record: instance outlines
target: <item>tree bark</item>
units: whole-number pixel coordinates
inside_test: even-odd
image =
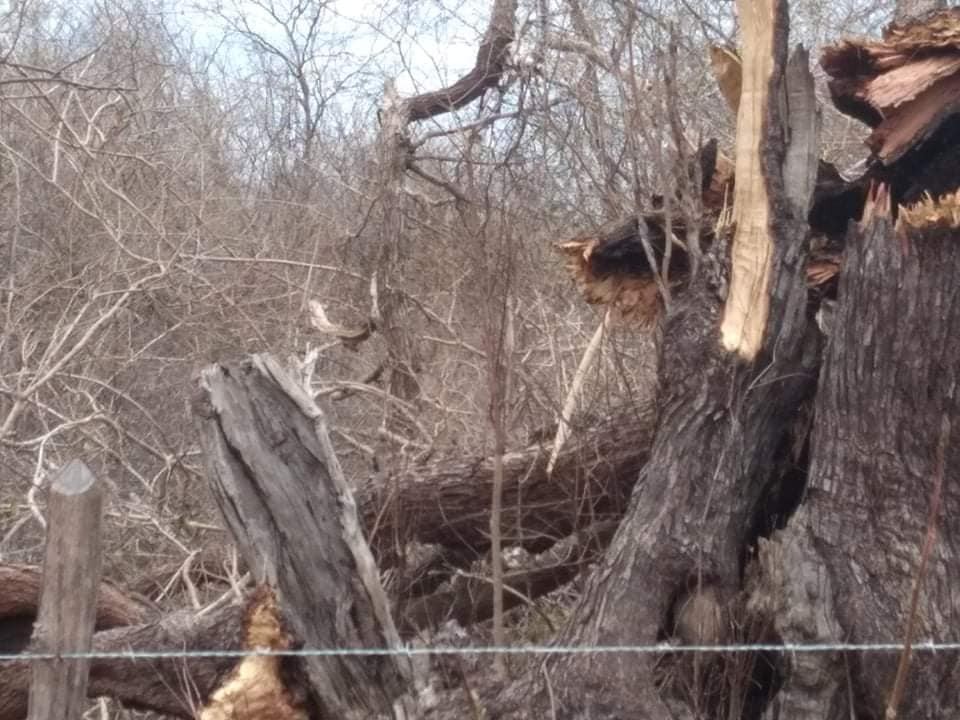
[[[945,0],[897,0],[894,16],[895,21],[902,22],[910,18],[921,16],[931,11],[948,6]]]
[[[503,522],[504,546],[520,546],[537,554],[577,529],[599,521],[620,518],[652,443],[657,411],[656,401],[651,400],[616,409],[606,418],[591,420],[590,427],[578,428],[559,455],[551,476],[546,471],[550,453],[549,446],[534,445],[504,455]],[[468,564],[489,550],[489,501],[493,479],[493,458],[482,456],[464,459],[446,458],[424,466],[410,466],[384,480],[372,482],[358,492],[360,512],[381,570],[401,564],[405,545],[411,541],[442,546],[450,559],[460,557]]]
[[[799,49],[787,65],[787,6],[782,0],[769,0],[749,8],[756,24],[744,42],[759,42],[772,49],[768,75],[752,76],[750,49],[746,49],[740,123],[748,112],[758,113],[750,122],[758,134],[737,145],[738,164],[758,174],[745,198],[765,221],[751,228],[770,249],[758,262],[768,262],[766,288],[769,309],[759,337],[751,326],[751,343],[760,343],[753,363],[723,349],[719,332],[724,278],[729,261],[719,241],[705,260],[704,276],[692,279],[689,293],[677,298],[665,320],[660,365],[661,415],[653,447],[627,514],[604,559],[592,577],[562,643],[576,645],[650,644],[673,635],[679,601],[714,605],[717,615],[739,588],[754,519],[772,484],[771,470],[788,442],[791,423],[814,387],[819,340],[805,319],[807,296],[804,273],[808,243],[806,221],[817,165],[817,118],[806,53]],[[572,656],[548,662],[556,701],[563,705],[563,716],[666,718],[673,714],[655,687],[653,661],[645,656],[609,653],[595,656]],[[723,641],[723,636],[687,638],[691,641]],[[741,343],[727,343],[732,350],[743,353]],[[748,163],[739,155],[753,154]]]
[[[195,406],[200,419],[208,472],[220,510],[256,580],[277,589],[282,613],[297,640],[312,648],[379,648],[399,646],[399,640],[372,555],[364,539],[352,495],[333,452],[321,410],[278,362],[267,355],[229,366],[214,365],[203,372],[202,385],[208,397]],[[401,656],[310,656],[301,660],[309,683],[312,703],[325,715],[343,718],[392,713],[395,703],[406,704],[413,676],[408,660]]]
[[[956,280],[960,265],[957,229],[948,222],[930,222],[938,212],[932,202],[913,213],[914,222],[891,223],[888,191],[881,189],[877,202],[865,211],[869,220],[849,233],[838,302],[818,391],[811,468],[805,501],[772,552],[765,571],[776,603],[776,628],[784,641],[876,643],[903,642],[937,477],[937,458],[944,420],[954,431],[948,435],[940,512],[936,514],[940,535],[922,583],[913,641],[956,642],[960,637],[960,601],[954,589],[960,552],[952,540],[960,531],[960,486],[955,480],[959,458],[957,384],[960,373],[960,316]],[[875,652],[810,656],[791,655],[785,684],[775,707],[791,709],[790,718],[841,720],[854,708],[857,717],[883,717],[897,669],[899,654]],[[931,719],[960,716],[960,653],[939,651],[915,656],[898,717]],[[956,200],[943,199],[947,219]]]

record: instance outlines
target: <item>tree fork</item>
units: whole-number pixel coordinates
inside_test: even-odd
[[[654,444],[625,519],[582,598],[563,642],[582,645],[652,644],[674,633],[675,604],[700,596],[715,603],[717,614],[741,584],[741,564],[753,519],[773,479],[770,468],[802,401],[813,392],[821,340],[806,319],[807,292],[804,274],[808,248],[808,214],[817,165],[818,119],[806,52],[799,48],[787,62],[788,19],[786,1],[769,0],[759,3],[741,2],[741,13],[756,25],[744,35],[744,76],[755,80],[745,81],[739,120],[751,133],[738,132],[737,165],[752,174],[753,193],[739,198],[741,215],[762,219],[752,225],[768,244],[750,262],[769,262],[769,279],[764,283],[763,300],[768,305],[760,335],[751,336],[756,349],[745,355],[739,342],[731,348],[720,331],[726,267],[722,238],[707,254],[704,270],[666,316],[660,360],[660,419]],[[560,697],[567,710],[617,714],[637,718],[670,716],[664,700],[654,686],[653,660],[627,653],[557,659],[548,664],[554,688],[576,688]],[[687,639],[709,643],[725,640],[716,636]],[[726,314],[733,312],[729,305],[741,301],[730,292]]]

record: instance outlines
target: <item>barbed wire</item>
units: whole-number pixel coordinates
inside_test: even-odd
[[[256,656],[298,657],[374,656],[473,655],[503,654],[558,655],[613,654],[617,653],[640,654],[742,653],[769,652],[781,654],[848,652],[901,652],[908,646],[901,642],[877,643],[743,644],[713,645],[673,645],[666,643],[643,645],[614,645],[558,646],[544,645],[501,646],[439,646],[433,647],[406,645],[390,648],[307,648],[283,650],[260,648],[245,650],[181,650],[159,651],[124,650],[50,653],[40,652],[0,653],[0,663],[17,661],[32,662],[59,660],[147,660],[237,658]],[[912,652],[960,651],[960,642],[940,642],[930,640],[911,643],[909,647]]]

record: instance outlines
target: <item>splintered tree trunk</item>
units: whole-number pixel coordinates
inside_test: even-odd
[[[692,643],[729,641],[725,608],[738,591],[753,519],[771,482],[771,468],[783,450],[799,406],[813,393],[819,342],[807,324],[804,270],[808,244],[806,219],[816,167],[818,126],[807,54],[799,48],[787,63],[787,9],[784,0],[739,3],[744,33],[744,78],[738,130],[736,214],[739,226],[729,254],[718,241],[688,291],[676,299],[665,321],[660,362],[661,416],[650,457],[622,525],[577,608],[564,644],[591,645],[651,644],[670,636]],[[555,704],[563,707],[562,717],[672,718],[670,694],[656,690],[653,660],[641,654],[609,654],[564,657],[548,665]],[[724,288],[730,254],[734,258],[726,309]]]
[[[782,537],[767,550],[766,578],[774,578],[776,628],[785,641],[879,643],[904,641],[921,555],[933,507],[941,541],[935,544],[921,583],[913,632],[913,642],[957,642],[960,637],[960,597],[956,590],[960,551],[956,543],[960,527],[958,384],[960,368],[960,233],[939,215],[932,202],[911,215],[913,220],[892,225],[886,191],[881,189],[864,227],[849,232],[838,303],[818,390],[812,460],[806,499]],[[900,654],[871,652],[842,655],[790,656],[787,680],[775,703],[790,718],[841,720],[852,716],[884,718],[894,683]],[[922,651],[913,656],[898,718],[960,718],[960,653]],[[934,488],[942,480],[939,502]],[[955,206],[955,199],[944,199],[944,205]]]
[[[195,403],[212,487],[221,512],[257,582],[270,584],[279,596],[282,613],[296,639],[312,649],[397,647],[399,640],[371,552],[364,539],[353,498],[330,443],[323,414],[312,399],[270,355],[257,355],[246,361],[226,366],[214,365],[204,371],[201,384],[206,394]],[[313,703],[325,717],[349,718],[391,713],[413,703],[406,693],[412,686],[412,671],[407,659],[399,656],[312,656],[301,659]]]

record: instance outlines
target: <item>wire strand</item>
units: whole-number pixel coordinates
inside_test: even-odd
[[[431,647],[403,646],[392,648],[330,648],[275,650],[270,649],[146,651],[130,650],[48,653],[40,652],[0,653],[0,662],[35,662],[57,660],[105,660],[114,659],[137,660],[159,660],[201,658],[239,658],[255,656],[297,657],[370,656],[488,655],[497,654],[566,655],[628,653],[639,654],[742,653],[769,652],[782,654],[848,652],[900,652],[905,648],[902,642],[883,643],[746,644],[714,645],[672,645],[664,643],[650,645],[574,646],[470,646],[466,647],[444,646]],[[960,651],[960,642],[938,642],[930,640],[911,643],[911,651],[918,652]]]

